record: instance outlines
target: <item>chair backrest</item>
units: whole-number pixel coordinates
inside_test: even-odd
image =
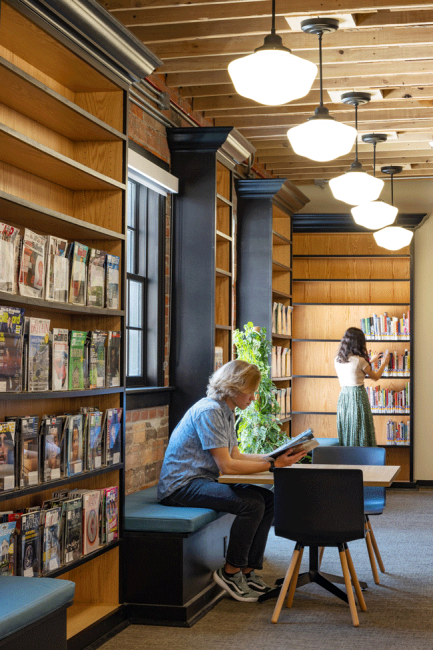
[[[334,464],[357,465],[386,465],[386,448],[378,447],[338,446],[320,446],[312,449],[312,462],[316,464]],[[378,514],[383,511],[386,503],[386,488],[382,487],[364,487],[365,513]]]
[[[361,470],[353,469],[322,469],[297,467],[295,468],[276,468],[274,472],[275,524],[275,534],[298,542],[304,545],[332,545],[364,538],[364,514],[363,475]]]

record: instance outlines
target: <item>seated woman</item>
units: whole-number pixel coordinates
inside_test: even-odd
[[[234,408],[246,409],[253,400],[261,378],[259,369],[255,365],[237,359],[220,367],[210,378],[207,390],[207,397],[200,400],[188,410],[171,435],[164,459],[158,486],[158,498],[163,505],[208,508],[237,515],[232,524],[225,565],[214,572],[214,580],[237,601],[255,602],[261,594],[270,589],[254,571],[262,569],[264,552],[273,516],[273,492],[261,486],[242,484],[219,484],[218,480],[219,474],[253,474],[294,464],[304,456],[304,452],[293,454],[289,451],[274,460],[259,454],[244,454],[239,451],[234,422]]]

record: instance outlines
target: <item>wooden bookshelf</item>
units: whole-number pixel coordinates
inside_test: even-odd
[[[286,306],[292,306],[292,214],[302,208],[308,200],[296,187],[284,179],[247,179],[236,181],[236,190],[238,198],[238,258],[237,305],[237,327],[241,330],[246,323],[251,321],[254,325],[266,328],[268,338],[274,346],[291,348],[291,334],[278,334],[272,331],[272,307],[274,302],[282,303]],[[291,375],[273,378],[276,388],[286,388],[290,390],[292,381]],[[281,417],[281,425],[286,434],[291,436],[291,418],[289,412],[287,417]]]
[[[395,254],[377,246],[371,233],[348,232],[342,233],[300,233],[294,233],[293,276],[293,302],[295,306],[293,324],[293,433],[297,434],[309,427],[320,433],[320,437],[337,437],[336,410],[340,388],[334,366],[334,359],[343,333],[350,326],[360,327],[360,320],[375,313],[401,317],[411,306],[410,277],[410,249],[402,249]],[[400,446],[387,441],[386,426],[388,420],[405,423],[412,419],[410,413],[373,413],[377,444],[387,448],[387,464],[394,463],[402,465],[399,481],[411,481],[412,445]],[[410,340],[367,341],[367,349],[373,353],[386,350],[403,354],[405,349],[410,349]],[[403,376],[382,376],[378,382],[366,380],[365,385],[402,390],[411,377]]]

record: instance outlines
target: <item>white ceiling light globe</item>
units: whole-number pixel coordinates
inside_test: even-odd
[[[378,245],[389,250],[398,250],[409,245],[413,236],[413,232],[401,227],[388,227],[373,233],[374,239]]]
[[[314,63],[291,54],[287,49],[260,49],[252,54],[232,61],[228,67],[228,71],[238,94],[265,105],[279,105],[307,95],[317,75],[318,69]]]
[[[337,199],[352,205],[357,205],[367,202],[374,201],[379,197],[385,182],[362,171],[362,166],[356,162],[352,164],[350,171],[330,180],[329,183],[333,196]]]
[[[355,223],[369,229],[378,230],[390,225],[394,222],[399,209],[382,201],[373,201],[371,202],[366,202],[352,208],[351,210]]]
[[[287,136],[295,153],[309,159],[321,162],[329,161],[349,153],[354,143],[357,133],[356,128],[336,121],[330,117],[311,117],[307,122],[292,128],[288,130]]]

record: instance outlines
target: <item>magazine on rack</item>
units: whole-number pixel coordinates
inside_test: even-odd
[[[24,309],[12,307],[0,306],[0,392],[21,392],[22,388],[23,337],[22,336],[24,321]]]
[[[89,253],[88,272],[87,295],[87,305],[97,307],[103,308],[105,300],[105,269],[107,252],[91,248]]]
[[[86,555],[91,552],[98,549],[100,542],[100,529],[99,525],[100,513],[100,490],[89,490],[82,494],[83,512],[83,555]]]
[[[85,245],[75,241],[71,244],[70,255],[70,262],[71,266],[70,275],[69,302],[73,304],[82,305],[86,304],[87,265],[88,250],[90,249]]]
[[[39,471],[40,449],[38,432],[39,424],[39,416],[29,416],[17,418],[17,437],[19,445],[19,487],[25,487],[39,484]]]
[[[50,366],[50,320],[31,317],[29,321],[28,363],[28,390],[32,392],[49,390]]]
[[[89,332],[89,388],[101,388],[105,387],[106,359],[105,359],[107,332],[98,330]]]
[[[52,333],[52,376],[51,387],[53,391],[59,391],[68,390],[69,349],[69,332],[67,329],[59,328],[53,328]]]
[[[308,451],[320,445],[314,436],[311,427],[294,438],[290,439],[285,443],[267,455],[268,457],[276,458],[287,451],[292,450],[293,453],[297,453],[301,451]]]
[[[67,476],[73,476],[82,472],[84,468],[83,421],[83,414],[68,415],[65,423],[66,445],[66,462]]]
[[[102,465],[102,413],[99,411],[91,411],[85,415],[87,431],[86,437],[87,449],[87,462],[86,469],[89,470],[99,469]]]
[[[64,418],[60,416],[42,417],[40,430],[40,434],[43,476],[43,481],[45,482],[62,478],[64,465],[63,452],[64,448],[63,443],[63,430]]]
[[[69,278],[69,261],[67,257],[68,244],[67,240],[49,235],[47,243],[47,258],[46,271],[45,294],[45,299],[51,301],[64,302],[68,302]]]
[[[19,248],[18,247],[20,240],[19,229],[4,223],[0,223],[0,252],[1,266],[0,291],[4,291],[10,293],[17,293],[16,272],[16,262]]]
[[[17,528],[19,532],[19,574],[26,577],[38,577],[40,570],[40,551],[41,547],[40,530],[40,524],[41,510],[31,512],[23,513],[17,523]]]
[[[65,564],[81,559],[82,549],[82,497],[64,500],[64,514],[63,537],[63,560]]]
[[[4,422],[0,422],[0,492],[11,490],[15,489],[16,457],[15,451],[16,447],[16,425],[15,421],[8,421]]]
[[[69,390],[80,390],[85,388],[88,378],[86,359],[86,343],[88,332],[86,331],[75,331],[73,330],[69,332],[69,383],[68,381]]]
[[[108,253],[106,263],[106,307],[112,309],[119,309],[119,271],[120,257],[115,255],[109,255]]]
[[[35,233],[26,228],[24,234],[22,244],[19,279],[19,294],[35,298],[43,298],[44,294],[46,237]]]
[[[45,511],[44,515],[42,557],[42,575],[45,575],[61,567],[61,522],[62,506],[56,506]]]
[[[121,340],[121,332],[117,331],[109,331],[107,339],[106,373],[106,387],[111,387],[120,386],[120,362]]]
[[[119,463],[121,458],[120,450],[121,448],[121,428],[122,408],[113,408],[111,409],[107,409],[106,414],[104,436],[105,434],[106,465],[113,465]]]
[[[1,550],[0,561],[0,575],[15,575],[15,534],[16,524],[12,520],[11,522],[6,522],[0,523],[0,546]]]

